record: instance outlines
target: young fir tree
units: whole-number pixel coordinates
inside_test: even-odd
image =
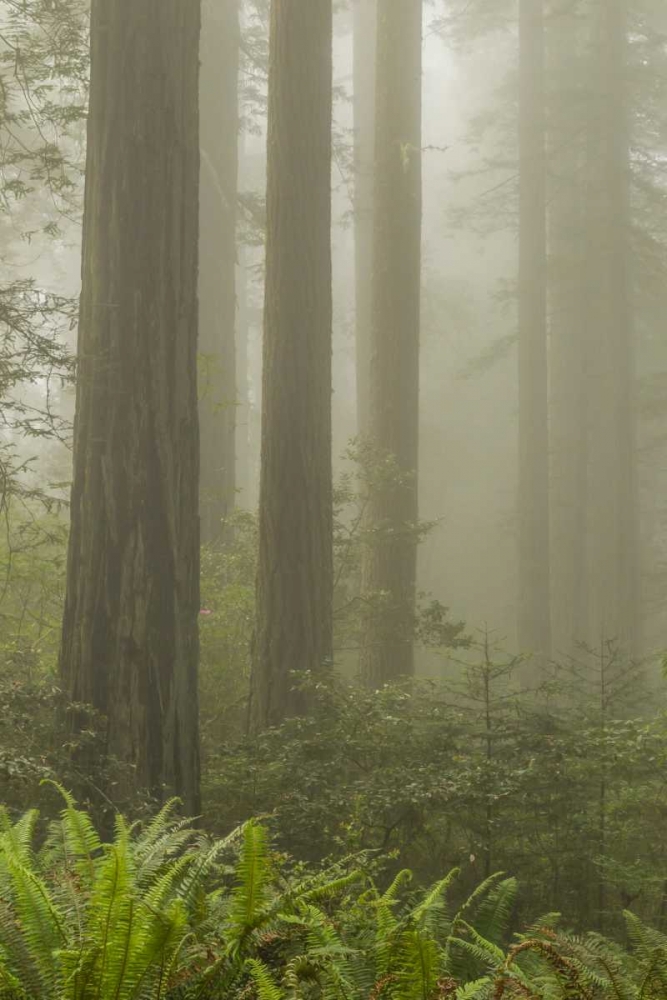
[[[372,687],[414,672],[413,642],[417,549],[418,491],[420,285],[421,273],[421,155],[422,3],[411,0],[377,4],[375,167],[369,434],[379,462],[391,459],[396,463],[400,481],[397,486],[396,476],[378,477],[368,504],[369,543],[364,549],[362,564],[362,596],[367,606],[360,661],[362,681]]]
[[[199,810],[198,700],[197,695],[199,576],[197,391],[198,83],[199,5],[187,0],[93,0],[91,11],[91,70],[74,456],[67,585],[60,664],[63,689],[73,702],[90,704],[105,716],[107,752],[134,766],[136,785],[161,795],[164,788],[181,796],[189,813]],[[73,723],[87,724],[80,714]]]
[[[519,323],[519,456],[518,513],[519,556],[518,645],[523,650],[549,655],[551,645],[549,545],[549,459],[547,373],[546,159],[545,119],[545,52],[543,0],[520,0],[519,11],[519,277],[518,301]]]
[[[303,710],[303,700],[290,675],[291,671],[317,670],[331,657],[333,578],[331,424],[331,340],[332,334],[331,235],[332,0],[273,0],[270,22],[266,272],[264,322],[262,428],[256,630],[249,715],[250,728],[257,730]]]
[[[200,491],[201,529],[203,542],[215,541],[221,534],[223,519],[233,510],[235,495],[236,362],[235,339],[236,298],[235,292],[238,149],[239,118],[238,105],[239,46],[240,42],[238,0],[203,0],[202,13],[200,91],[201,121],[199,320]]]

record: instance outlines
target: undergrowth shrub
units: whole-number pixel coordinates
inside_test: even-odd
[[[667,801],[663,778],[667,757],[667,731],[664,715],[613,714],[600,719],[595,697],[563,696],[557,705],[516,693],[501,663],[466,665],[463,690],[453,690],[451,684],[426,682],[391,686],[368,692],[335,677],[295,677],[294,682],[309,685],[312,712],[253,738],[210,747],[204,783],[207,822],[222,832],[253,815],[266,815],[279,844],[292,854],[314,861],[338,852],[371,849],[395,854],[395,866],[412,868],[422,883],[437,878],[439,872],[458,866],[468,890],[499,868],[517,874],[523,886],[518,903],[519,921],[539,911],[556,910],[570,914],[577,927],[617,933],[622,910],[631,907],[664,930],[667,845],[652,832],[665,824]]]

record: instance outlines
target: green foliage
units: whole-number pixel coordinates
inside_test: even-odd
[[[334,524],[335,588],[334,592],[335,660],[346,674],[357,675],[357,655],[362,643],[362,633],[370,604],[385,618],[388,631],[400,641],[408,639],[419,648],[440,650],[467,647],[470,641],[464,630],[464,622],[452,620],[448,608],[430,593],[417,594],[416,607],[407,614],[393,606],[385,593],[362,592],[360,574],[363,550],[369,547],[381,547],[392,543],[398,529],[421,545],[437,527],[437,522],[422,520],[400,526],[368,522],[367,513],[373,495],[378,491],[400,491],[409,486],[413,477],[399,468],[394,456],[380,451],[368,441],[356,440],[351,443],[344,455],[350,469],[340,477],[334,492]],[[396,634],[396,628],[407,629],[408,634]]]
[[[485,640],[460,663],[449,661],[446,681],[391,686],[376,692],[363,691],[339,678],[304,677],[312,709],[308,718],[293,719],[259,737],[217,745],[208,756],[204,790],[208,821],[223,831],[253,815],[267,815],[282,848],[312,861],[343,851],[371,849],[394,853],[397,865],[410,867],[420,880],[433,880],[443,868],[461,867],[461,883],[469,888],[498,868],[519,876],[523,888],[516,898],[514,881],[508,880],[496,905],[519,921],[536,912],[565,911],[577,925],[619,932],[619,913],[629,905],[662,928],[667,857],[663,843],[650,832],[662,827],[667,809],[663,778],[667,754],[666,718],[645,711],[653,696],[634,667],[612,662],[557,668],[539,692],[522,692],[517,674],[530,668],[527,662],[495,653]],[[493,941],[487,922],[496,918],[482,910],[479,931]]]
[[[5,996],[82,1000],[139,996],[164,997],[169,984],[183,966],[181,957],[193,911],[193,890],[207,870],[207,862],[218,846],[181,852],[185,844],[195,842],[192,830],[185,835],[166,809],[144,831],[132,828],[118,815],[113,840],[104,844],[89,819],[64,792],[65,804],[60,820],[51,824],[45,844],[39,851],[33,844],[37,812],[28,812],[13,826],[4,812],[0,840],[0,881],[3,903],[0,912],[0,962]]]
[[[216,546],[203,547],[201,563],[200,664],[201,712],[201,734],[205,753],[223,740],[243,732],[250,671],[250,645],[254,625],[257,524],[255,514],[237,510],[226,522],[222,550]]]
[[[220,742],[242,734],[245,728],[245,713],[250,671],[250,650],[255,616],[254,611],[257,541],[257,519],[254,512],[237,510],[225,522],[222,543],[202,550],[202,608],[200,617],[202,708],[201,725],[205,752],[215,753]],[[378,487],[404,488],[407,479],[390,456],[379,456],[368,444],[352,444],[346,454],[352,469],[340,476],[334,492],[334,657],[338,667],[344,674],[356,674],[363,622],[363,606],[373,600],[380,607],[387,596],[380,594],[365,594],[362,601],[360,578],[361,557],[364,546],[385,544],[388,530],[380,525],[368,526],[365,518],[370,492]],[[464,632],[464,624],[451,618],[448,608],[430,594],[419,594],[415,612],[410,619],[410,637],[420,648],[439,651],[467,647],[470,641]],[[436,526],[434,522],[420,522],[405,528],[422,542]]]
[[[70,427],[60,405],[59,393],[73,377],[73,362],[67,343],[77,312],[77,298],[61,294],[31,276],[21,276],[24,245],[34,242],[29,269],[44,254],[52,254],[51,269],[58,274],[57,253],[65,248],[61,242],[68,226],[78,227],[82,188],[84,123],[89,52],[87,41],[88,21],[86,0],[9,0],[0,12],[0,139],[4,155],[0,184],[0,222],[5,258],[10,260],[12,278],[0,281],[0,422],[4,429],[0,445],[0,512],[25,526],[37,517],[38,502],[51,511],[63,497],[50,486],[48,474],[37,477],[33,465],[36,453],[47,443],[68,441]]]
[[[628,948],[593,933],[580,937],[555,929],[546,917],[511,942],[508,936],[509,913],[516,888],[514,880],[492,875],[463,898],[456,870],[422,891],[412,889],[412,874],[404,869],[382,889],[379,868],[364,854],[311,870],[273,852],[264,828],[252,821],[223,841],[210,841],[175,815],[176,802],[168,802],[150,822],[131,825],[117,815],[112,840],[105,840],[68,792],[57,789],[65,802],[60,817],[39,834],[38,813],[30,809],[13,824],[4,810],[0,815],[0,996],[5,1000],[148,1000],[202,998],[210,1000],[439,1000],[493,1000],[507,996],[541,1000],[663,1000],[667,986],[667,938],[626,912]]]
[[[81,140],[84,127],[89,55],[88,42],[88,5],[85,0],[24,0],[20,3],[11,0],[4,7],[2,14],[3,45],[0,60],[1,97],[0,102],[0,132],[3,142],[3,182],[1,188],[3,200],[22,199],[39,187],[48,187],[58,214],[78,211],[78,186],[82,173]]]

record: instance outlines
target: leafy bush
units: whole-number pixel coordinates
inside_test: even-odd
[[[595,697],[583,697],[581,684],[554,704],[516,692],[506,663],[482,660],[465,664],[462,685],[427,683],[403,684],[370,693],[336,678],[302,678],[311,687],[311,713],[252,739],[218,745],[208,756],[204,789],[208,823],[223,831],[253,815],[267,815],[280,845],[290,852],[313,861],[343,851],[370,849],[395,853],[396,864],[411,867],[422,881],[432,880],[442,871],[458,865],[468,889],[498,868],[517,874],[523,886],[518,903],[521,920],[546,909],[567,912],[578,926],[617,931],[621,910],[632,904],[645,919],[662,925],[667,858],[663,841],[651,832],[663,826],[667,808],[663,777],[667,754],[665,717],[616,716],[611,712],[601,721]]]

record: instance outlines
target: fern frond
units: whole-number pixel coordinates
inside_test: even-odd
[[[446,894],[452,883],[460,874],[460,868],[454,868],[445,877],[434,884],[427,892],[419,903],[412,909],[411,918],[418,927],[426,927],[434,910],[442,911],[444,907]]]
[[[389,905],[393,903],[397,898],[400,890],[403,886],[411,881],[413,877],[412,871],[408,869],[403,869],[397,874],[388,888],[380,898],[381,904]]]
[[[280,987],[275,981],[268,967],[261,961],[257,959],[247,959],[246,966],[249,974],[256,988],[258,1000],[283,1000],[284,994]]]
[[[238,942],[251,930],[255,927],[260,913],[267,902],[266,890],[269,874],[269,862],[267,836],[264,828],[251,821],[244,826],[242,850],[236,868],[236,884],[232,893],[229,915],[231,929],[234,941]]]
[[[459,920],[459,926],[469,934],[473,944],[487,956],[487,961],[493,964],[493,968],[502,963],[505,959],[505,952],[493,942],[483,937],[475,927],[463,920]]]
[[[506,932],[516,900],[518,889],[518,882],[514,877],[504,879],[492,888],[485,899],[481,903],[473,921],[476,929],[484,938],[497,944],[501,942]]]
[[[488,1000],[494,982],[488,977],[483,977],[457,987],[455,995],[455,1000]]]
[[[52,842],[58,844],[62,850],[62,860],[68,868],[73,868],[89,887],[94,883],[96,871],[96,861],[102,853],[102,843],[91,819],[85,811],[79,809],[73,796],[61,786],[46,778],[41,784],[50,784],[57,790],[64,800],[65,806],[61,813],[57,839]],[[51,826],[57,827],[57,823]]]
[[[364,872],[356,870],[326,882],[319,884],[297,896],[297,898],[305,902],[316,902],[324,900],[328,900],[340,894],[350,886],[365,879]]]
[[[629,941],[638,958],[645,961],[659,948],[667,948],[667,936],[654,929],[647,927],[637,915],[628,910],[624,910],[623,914]]]
[[[401,935],[394,959],[394,974],[396,978],[395,986],[390,988],[391,995],[401,1000],[431,1000],[434,991],[441,973],[440,953],[435,942],[416,931],[406,931]]]

